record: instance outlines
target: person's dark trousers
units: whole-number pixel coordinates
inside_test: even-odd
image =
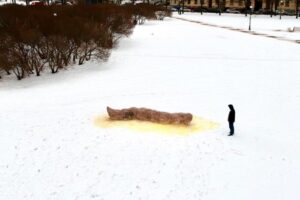
[[[234,123],[233,122],[229,122],[230,134],[228,135],[233,135],[234,133]]]

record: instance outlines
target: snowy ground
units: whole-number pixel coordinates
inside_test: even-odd
[[[296,19],[295,16],[282,16],[281,21],[279,15],[271,17],[268,15],[257,15],[253,14],[251,17],[251,32],[259,33],[264,34],[275,36],[285,39],[298,40],[300,41],[300,32],[289,32],[288,29],[294,27],[300,27],[300,19]],[[246,16],[243,14],[230,14],[224,13],[220,16],[215,13],[203,13],[203,16],[199,13],[186,13],[182,15],[178,15],[175,11],[173,14],[174,17],[180,17],[180,18],[193,20],[208,23],[214,25],[224,26],[229,27],[236,28],[248,31],[249,29],[250,15]]]
[[[108,63],[92,63],[62,72],[54,76],[45,74],[41,78],[34,77],[20,81],[9,80],[14,77],[5,77],[5,81],[0,81],[0,199],[14,200],[25,199],[31,200],[62,199],[97,199],[114,200],[118,199],[165,200],[193,199],[202,200],[268,200],[298,200],[300,195],[299,185],[300,173],[300,134],[300,93],[299,44],[272,39],[168,18],[163,21],[147,21],[145,25],[137,26],[132,36],[121,41],[118,49],[113,52]],[[94,126],[94,118],[103,114],[107,105],[118,108],[134,106],[142,106],[171,112],[176,111],[189,112],[221,124],[219,129],[187,136],[165,135],[154,133],[142,133],[120,128],[109,128],[105,129]],[[229,111],[227,106],[230,102],[235,106],[237,114],[235,137],[227,137],[228,131],[226,119]]]
[[[12,0],[0,0],[0,7],[1,5],[12,4],[13,3]],[[25,0],[24,1],[20,0],[22,1],[19,0],[15,0],[17,1],[14,3],[21,5],[26,5],[26,4]]]

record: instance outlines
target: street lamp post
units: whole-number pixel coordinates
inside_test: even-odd
[[[283,0],[281,0],[280,3],[280,20],[281,20],[283,9],[282,9],[284,1],[283,3]]]
[[[248,6],[248,0],[244,0],[245,8],[245,17],[247,17],[247,16],[248,8],[247,10]]]
[[[251,23],[252,9],[252,5],[250,5],[250,9],[249,22],[249,29],[247,30],[251,31]]]
[[[221,15],[221,0],[218,0],[218,5],[219,15]]]
[[[203,0],[200,0],[200,6],[201,12],[200,10],[202,16],[203,12],[203,10],[202,12],[203,6]]]
[[[299,0],[296,0],[296,19],[298,19],[299,13]]]

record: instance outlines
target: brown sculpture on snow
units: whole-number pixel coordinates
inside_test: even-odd
[[[124,109],[119,110],[110,108],[111,107],[107,107],[107,111],[109,116],[111,120],[132,120],[134,119],[144,121],[148,121],[157,123],[170,124],[182,124],[187,125],[191,122],[193,117],[192,114],[188,113],[170,113],[157,111],[145,108],[135,108],[135,107]]]

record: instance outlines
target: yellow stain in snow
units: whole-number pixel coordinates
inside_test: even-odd
[[[189,126],[184,125],[180,125],[164,124],[154,123],[145,121],[133,120],[120,121],[116,120],[110,120],[108,116],[98,116],[95,120],[95,124],[97,127],[106,128],[125,128],[136,131],[141,132],[156,132],[166,134],[185,135],[189,135],[195,133],[203,132],[215,129],[219,127],[219,124],[215,122],[199,117],[193,116],[193,119]]]

